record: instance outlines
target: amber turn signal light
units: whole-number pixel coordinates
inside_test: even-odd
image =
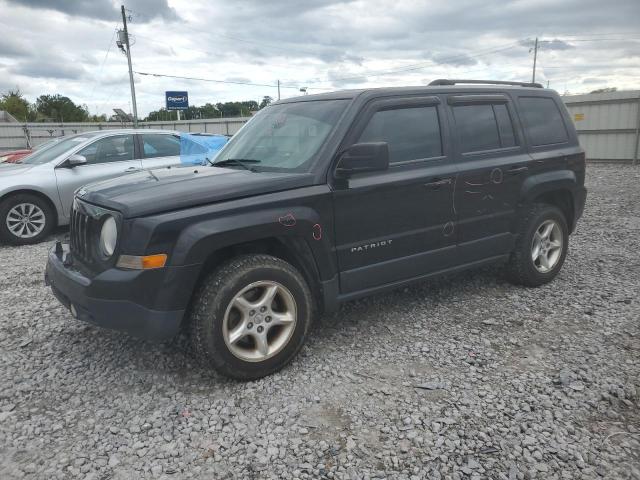
[[[155,255],[140,256],[122,255],[120,256],[116,265],[118,268],[139,270],[156,269],[164,267],[167,260],[167,254],[153,254]]]

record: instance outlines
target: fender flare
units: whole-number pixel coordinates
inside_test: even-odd
[[[529,205],[533,200],[539,196],[552,191],[565,190],[571,192],[572,201],[574,201],[575,190],[578,185],[576,176],[574,171],[569,170],[556,170],[532,175],[527,178],[523,183],[520,194],[520,206]]]
[[[172,264],[179,265],[203,264],[216,252],[229,247],[270,239],[277,239],[285,247],[290,248],[293,255],[321,280],[332,277],[337,269],[336,261],[333,255],[328,235],[322,235],[323,226],[319,213],[310,207],[298,206],[286,209],[276,207],[260,210],[247,211],[226,217],[210,218],[190,225],[181,231],[173,249]]]

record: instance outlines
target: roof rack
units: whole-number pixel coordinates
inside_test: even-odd
[[[527,87],[544,88],[540,83],[526,82],[499,81],[497,80],[474,80],[452,79],[438,79],[429,83],[429,86],[446,86],[444,85],[452,86],[458,84],[486,84],[507,85]]]

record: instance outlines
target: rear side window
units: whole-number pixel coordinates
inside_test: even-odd
[[[177,135],[165,134],[142,134],[144,157],[149,158],[175,156],[180,155],[180,139]]]
[[[533,146],[540,146],[568,142],[568,135],[560,111],[553,98],[543,97],[521,97],[519,101],[521,113],[528,133],[528,138]]]
[[[512,123],[506,104],[475,104],[454,106],[453,111],[457,129],[461,139],[463,153],[477,152],[512,147],[517,145]]]
[[[358,139],[358,143],[373,142],[387,142],[389,147],[389,163],[394,163],[442,156],[442,146],[439,120],[436,106],[427,107],[416,107],[377,111],[373,115]]]

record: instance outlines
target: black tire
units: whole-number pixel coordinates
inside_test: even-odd
[[[507,265],[507,273],[509,280],[516,284],[532,287],[537,287],[552,281],[560,271],[567,255],[569,234],[566,218],[561,210],[554,206],[546,204],[532,204],[521,221],[518,231],[518,236],[514,250]],[[562,246],[560,254],[552,268],[545,272],[539,271],[532,257],[532,247],[535,233],[544,222],[549,220],[555,222],[559,226],[562,236],[560,242]]]
[[[55,216],[53,211],[48,202],[35,195],[29,194],[16,194],[4,200],[0,205],[0,241],[14,245],[23,245],[39,243],[49,235],[55,226]],[[22,237],[12,232],[7,224],[8,216],[13,208],[22,204],[31,205],[36,207],[44,214],[44,225],[41,231],[35,235],[30,237]]]
[[[281,369],[293,359],[304,343],[315,312],[313,298],[306,282],[301,274],[293,266],[278,258],[261,254],[259,255],[245,255],[234,258],[222,265],[206,277],[194,297],[189,320],[189,334],[194,351],[198,359],[203,365],[213,368],[225,376],[240,380],[253,380],[269,375]],[[264,281],[275,282],[285,287],[294,299],[297,313],[295,324],[288,340],[276,354],[262,361],[247,361],[240,358],[231,351],[223,336],[224,318],[232,301],[238,293],[248,286]]]

